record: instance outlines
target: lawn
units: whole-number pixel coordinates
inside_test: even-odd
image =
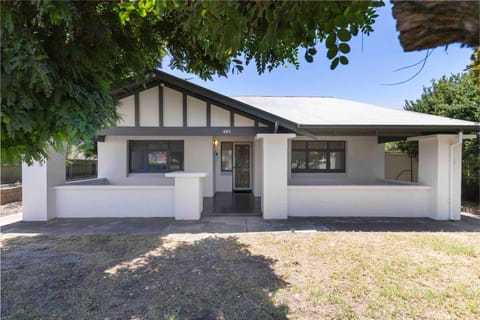
[[[480,319],[480,235],[476,233],[331,232],[276,232],[215,235],[198,234],[158,235],[13,235],[2,235],[1,319],[257,319],[410,319]]]

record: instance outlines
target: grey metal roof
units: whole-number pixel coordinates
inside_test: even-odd
[[[329,97],[303,97],[281,96],[237,96],[233,98],[262,110],[293,122],[297,123],[299,127],[310,128],[341,127],[369,127],[373,128],[378,127],[398,128],[427,127],[438,129],[444,128],[471,131],[480,131],[480,124],[473,122],[409,111],[387,108],[359,102]]]

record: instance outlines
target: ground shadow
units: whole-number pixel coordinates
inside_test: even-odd
[[[159,235],[109,235],[57,236],[45,235],[4,239],[2,254],[2,319],[32,318],[123,319],[127,318],[150,319],[286,319],[287,306],[275,306],[270,295],[287,284],[272,271],[273,261],[263,256],[251,254],[246,246],[233,237],[222,238],[210,237],[191,242],[165,242]]]

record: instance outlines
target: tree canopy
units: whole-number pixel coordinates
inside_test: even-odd
[[[353,36],[370,33],[377,16],[375,9],[384,4],[380,1],[298,2],[276,1],[224,1],[220,2],[148,0],[117,2],[46,1],[33,0],[29,1],[1,1],[1,156],[3,162],[11,162],[40,160],[46,157],[49,146],[60,148],[65,144],[74,144],[91,139],[97,131],[116,121],[115,101],[110,92],[112,88],[131,78],[142,79],[146,72],[161,67],[162,59],[168,54],[171,58],[170,65],[175,68],[197,74],[202,78],[209,79],[215,74],[224,76],[231,71],[241,72],[245,64],[254,62],[259,74],[290,62],[298,68],[301,59],[311,63],[321,42],[328,48],[327,55],[333,69],[342,64],[348,64],[349,42]]]
[[[473,71],[449,76],[444,76],[437,80],[432,80],[431,85],[424,88],[421,97],[414,101],[406,101],[404,109],[408,110],[453,118],[478,122],[480,119],[480,86],[476,83],[476,79]],[[480,180],[480,165],[479,142],[477,138],[473,140],[466,140],[463,145],[462,181],[463,185],[463,198],[471,200],[478,201]],[[403,142],[394,144],[393,148],[409,152],[414,157],[418,151],[418,146],[410,142]]]

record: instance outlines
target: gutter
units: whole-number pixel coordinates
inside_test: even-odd
[[[453,195],[454,191],[453,186],[453,169],[454,171],[453,154],[454,148],[462,145],[463,137],[463,133],[461,130],[458,134],[458,140],[455,142],[450,144],[449,147],[449,167],[450,165],[449,172],[449,220],[454,220],[453,213]]]

